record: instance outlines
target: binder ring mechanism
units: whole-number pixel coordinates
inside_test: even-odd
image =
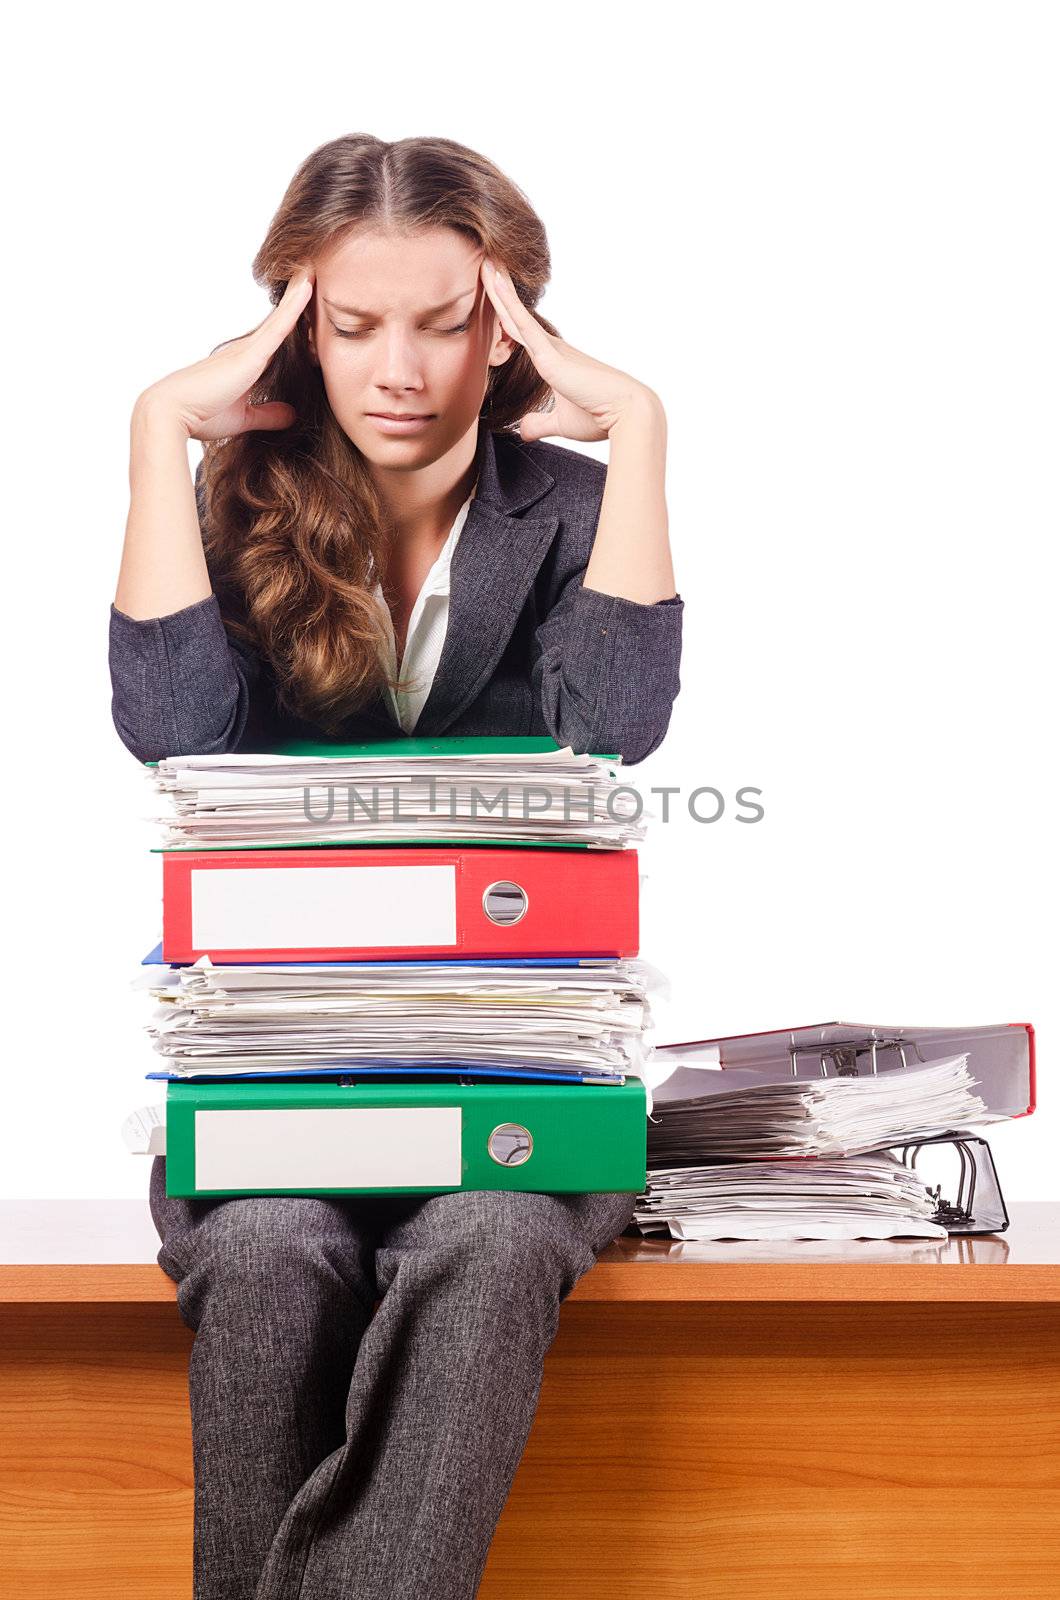
[[[873,1038],[863,1040],[849,1040],[798,1046],[792,1040],[788,1047],[792,1077],[799,1077],[799,1057],[807,1055],[817,1057],[820,1077],[828,1078],[830,1064],[835,1077],[861,1076],[867,1067],[874,1076],[878,1071],[878,1055],[880,1051],[897,1052],[902,1069],[908,1067],[907,1051],[912,1049],[921,1065],[926,1063],[918,1041],[893,1038]]]
[[[522,887],[514,882],[502,880],[488,885],[483,894],[482,901],[484,911],[488,919],[499,926],[510,926],[520,921],[528,909],[528,895]]]
[[[933,1146],[950,1146],[957,1152],[960,1168],[956,1201],[950,1202],[941,1195],[942,1182],[924,1185],[935,1205],[933,1220],[945,1227],[951,1234],[976,1235],[1002,1232],[1009,1227],[1009,1218],[990,1148],[986,1139],[953,1130],[947,1133],[892,1147],[905,1167],[914,1171],[921,1149]]]
[[[488,1137],[487,1147],[490,1157],[498,1164],[505,1167],[512,1167],[524,1164],[531,1156],[533,1149],[533,1139],[531,1133],[525,1126],[515,1123],[505,1123],[494,1128]]]

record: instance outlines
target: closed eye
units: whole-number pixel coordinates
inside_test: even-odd
[[[465,332],[471,327],[471,320],[470,316],[464,323],[456,327],[445,329],[434,329],[430,331],[446,335],[459,334]],[[370,329],[352,330],[343,330],[331,325],[338,336],[345,338],[361,338],[371,331]]]

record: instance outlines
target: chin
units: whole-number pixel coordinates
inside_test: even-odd
[[[351,440],[364,458],[369,462],[392,467],[421,467],[430,464],[444,455],[449,447],[448,443],[439,444],[438,439],[421,436],[373,435],[364,438],[351,436]]]
[[[449,413],[439,413],[423,431],[407,435],[382,433],[359,417],[355,429],[344,427],[344,431],[365,459],[375,464],[395,468],[423,468],[439,460],[455,447],[478,422],[477,413],[467,421],[461,421]]]

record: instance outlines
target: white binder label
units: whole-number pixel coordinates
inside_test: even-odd
[[[462,1180],[461,1107],[351,1107],[195,1110],[195,1182],[198,1189],[330,1188],[438,1185],[460,1187]]]
[[[452,865],[322,866],[190,870],[192,942],[195,949],[234,949],[328,948],[370,946],[456,945],[456,868]]]

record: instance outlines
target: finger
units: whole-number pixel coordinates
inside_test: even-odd
[[[284,402],[275,401],[246,405],[246,420],[242,432],[257,431],[275,431],[288,428],[295,422],[297,415],[294,407]]]
[[[495,302],[500,308],[509,325],[509,332],[533,353],[535,343],[540,344],[536,337],[545,333],[535,317],[525,308],[520,300],[510,277],[503,268],[495,268],[491,262],[491,268],[487,281]]]
[[[552,413],[532,412],[525,415],[520,419],[519,426],[520,435],[524,442],[535,442],[557,433],[557,424]]]
[[[495,287],[492,265],[487,258],[481,265],[481,276],[490,302],[494,309],[503,332],[508,337],[522,343],[521,339],[501,300]]]
[[[533,314],[524,307],[506,270],[492,262],[485,278],[495,304],[499,305],[515,330],[514,334],[526,347],[532,356],[551,347],[551,337]]]
[[[295,326],[299,317],[311,299],[315,285],[315,275],[312,268],[297,270],[288,281],[281,299],[261,323],[254,336],[254,343],[269,355],[275,351]]]

